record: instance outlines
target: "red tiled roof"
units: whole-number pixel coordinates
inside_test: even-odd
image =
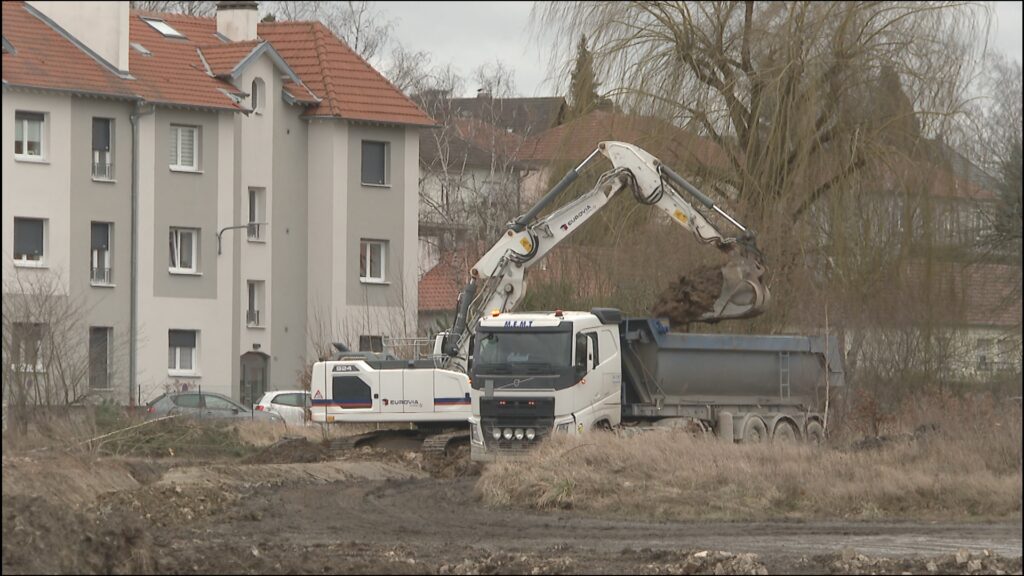
[[[427,126],[434,125],[433,121],[407,97],[319,22],[275,22],[259,24],[258,35],[269,41],[302,80],[323,102],[307,111],[307,115],[319,116],[324,115],[356,120]]]
[[[1020,297],[1021,267],[1004,264],[976,262],[970,263],[946,262],[934,262],[914,261],[907,265],[906,282],[910,290],[916,293],[930,292],[934,297],[943,301],[943,312],[948,315],[947,320],[955,324],[961,323],[972,326],[1009,327],[1019,326],[1021,322],[1022,304]]]
[[[443,311],[450,311],[455,309],[457,300],[465,278],[465,274],[456,269],[450,262],[442,261],[429,271],[420,279],[418,287],[418,304],[420,312]]]
[[[137,96],[156,103],[224,109],[243,109],[228,94],[240,90],[228,82],[208,74],[207,67],[216,75],[228,75],[261,41],[226,43],[216,34],[216,19],[175,14],[132,11],[129,18],[130,40],[143,46],[150,54],[144,54],[130,47],[129,70],[132,78],[122,79],[32,14],[23,2],[3,2],[3,35],[14,45],[16,53],[3,53],[3,80],[13,85],[86,92],[132,98]],[[306,115],[327,115],[353,120],[425,126],[433,125],[432,120],[395,87],[320,23],[289,22],[285,23],[261,23],[258,29],[262,38],[268,41],[304,83],[307,90],[289,81],[285,89],[300,102],[312,104]],[[186,38],[165,37],[142,19],[142,15],[158,17],[183,34]]]
[[[213,44],[199,47],[206,62],[213,74],[217,76],[228,76],[240,62],[262,44],[263,40],[253,40],[238,42]]]
[[[13,45],[15,53],[4,52],[2,58],[2,76],[5,84],[62,90],[72,90],[114,96],[133,98],[134,92],[130,82],[122,79],[84,52],[63,36],[30,13],[23,2],[2,2],[3,36]]]
[[[581,161],[592,152],[601,141],[613,140],[639,145],[647,149],[665,163],[674,166],[679,162],[710,166],[725,166],[728,162],[724,152],[715,144],[688,131],[657,119],[627,115],[601,110],[595,110],[579,118],[546,131],[526,142],[520,155],[520,160],[544,163],[559,160]]]
[[[138,80],[133,83],[138,94],[147,100],[152,102],[214,108],[241,109],[224,91],[234,93],[239,90],[227,82],[209,75],[197,51],[198,46],[219,42],[216,33],[216,25],[213,19],[166,13],[149,13],[133,11],[130,17],[130,41],[140,44],[152,54],[146,55],[130,48],[129,72]],[[161,18],[186,37],[185,39],[165,37],[140,17],[150,15]]]

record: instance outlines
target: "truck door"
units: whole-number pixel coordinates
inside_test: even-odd
[[[385,413],[399,413],[403,412],[404,401],[403,384],[403,369],[386,369],[378,371],[380,386],[380,412]]]
[[[352,365],[334,365],[331,374],[330,391],[331,395],[327,402],[334,413],[368,413],[380,411],[379,387],[378,372],[361,370]]]

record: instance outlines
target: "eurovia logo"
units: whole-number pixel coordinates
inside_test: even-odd
[[[592,210],[592,205],[588,204],[583,208],[568,221],[560,226],[561,230],[565,231],[569,229],[574,223],[587,213]]]

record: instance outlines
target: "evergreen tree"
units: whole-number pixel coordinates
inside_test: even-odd
[[[597,81],[593,65],[593,56],[588,49],[586,36],[582,34],[578,47],[574,70],[571,74],[569,101],[569,117],[579,117],[602,105],[606,104],[607,100],[601,98],[597,93],[597,87],[601,84]]]

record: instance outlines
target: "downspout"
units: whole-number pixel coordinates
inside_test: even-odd
[[[129,406],[134,407],[141,403],[141,391],[138,387],[137,376],[138,309],[138,242],[139,164],[138,158],[139,152],[138,122],[140,117],[155,112],[154,108],[143,112],[144,100],[140,99],[135,101],[134,109],[130,115],[130,120],[132,127],[131,228],[131,251],[130,298],[129,375]]]

